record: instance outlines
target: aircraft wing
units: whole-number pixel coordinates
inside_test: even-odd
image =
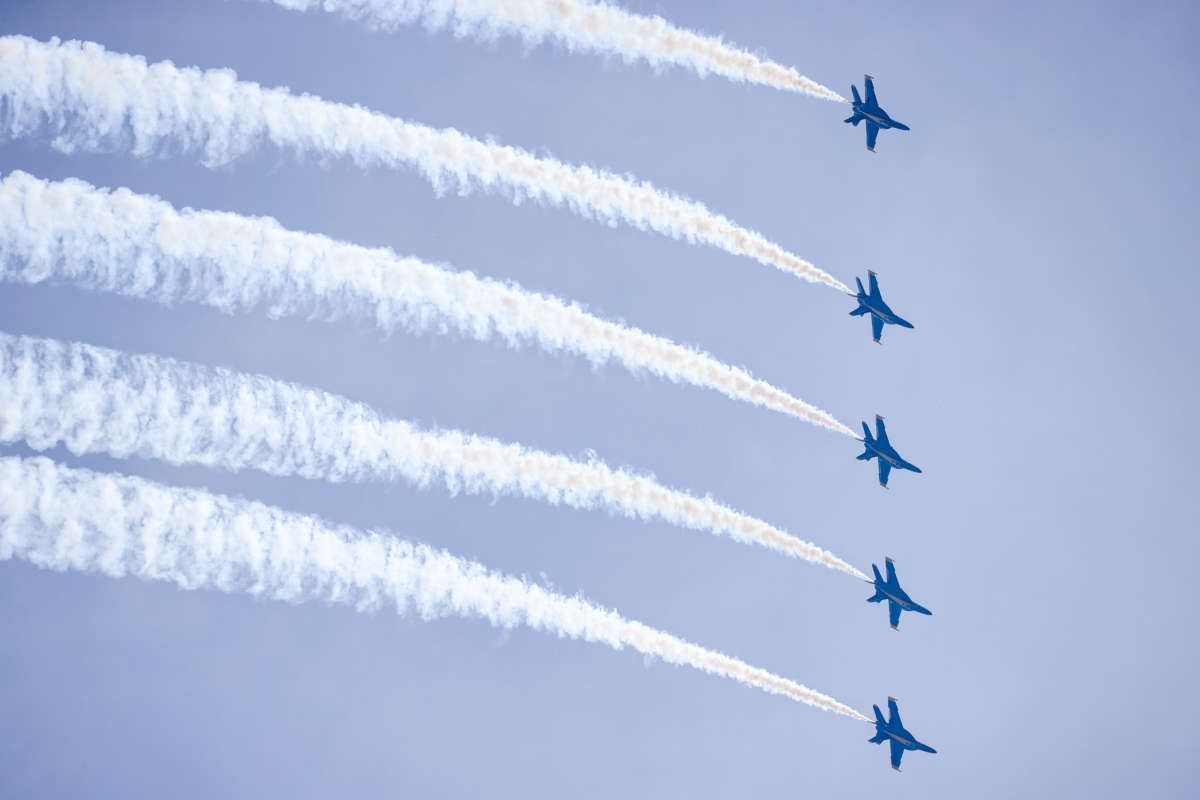
[[[878,124],[868,118],[866,121],[866,136],[867,150],[874,151],[878,133],[880,129]]]
[[[894,567],[894,563],[890,557],[885,559],[886,578],[888,584],[897,585],[896,573]]]
[[[872,315],[871,320],[873,340],[877,343],[880,343],[882,331],[883,331],[884,323],[880,317]]]
[[[888,479],[891,470],[891,466],[884,458],[879,458],[878,464],[879,483],[886,488]]]
[[[881,444],[890,447],[890,443],[888,439],[883,418],[876,414],[876,440]]]
[[[866,105],[871,108],[878,108],[878,105],[873,84],[873,78],[868,75],[864,75],[866,99]]]
[[[889,697],[888,702],[889,716],[888,723],[889,727],[899,728],[903,728],[902,723],[895,698]]]
[[[889,619],[891,627],[898,630],[898,626],[902,610],[899,604],[894,601],[889,599]]]
[[[894,739],[890,741],[890,748],[891,764],[892,768],[898,771],[900,770],[900,765],[904,749],[902,745]]]

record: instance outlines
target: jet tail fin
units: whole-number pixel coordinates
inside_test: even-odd
[[[859,104],[862,102],[861,97],[856,86],[852,84],[852,91],[854,103]]]
[[[883,578],[877,566],[872,563],[872,569],[874,574],[875,582],[880,583],[884,582]]]
[[[857,277],[855,278],[858,289],[858,295],[865,295],[867,294],[860,278]]]
[[[876,724],[882,726],[886,725],[886,723],[882,713],[878,705],[873,705],[875,717]]]

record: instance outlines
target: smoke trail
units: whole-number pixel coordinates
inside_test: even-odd
[[[140,157],[174,152],[199,153],[208,166],[226,163],[267,143],[303,155],[348,157],[361,167],[414,165],[439,191],[451,185],[464,192],[479,188],[568,208],[582,215],[611,223],[621,221],[679,239],[709,244],[849,293],[849,287],[781,247],[696,203],[625,176],[534,156],[524,150],[475,140],[453,129],[438,130],[348,106],[237,80],[233,71],[178,68],[166,61],[150,65],[141,57],[110,53],[94,42],[41,43],[24,36],[0,37],[0,123],[8,136],[50,135],[59,150],[110,151],[128,149]]]
[[[452,491],[514,493],[544,502],[586,509],[602,508],[632,518],[657,517],[679,526],[726,534],[742,543],[755,543],[866,579],[866,575],[827,551],[793,537],[775,527],[713,501],[662,486],[649,477],[611,468],[596,459],[588,463],[456,431],[425,432],[403,421],[383,419],[366,406],[330,394],[260,376],[252,376],[151,356],[130,356],[105,348],[0,333],[0,441],[26,440],[36,450],[63,444],[75,454],[103,452],[122,458],[131,455],[238,470],[250,467],[275,475],[334,481],[408,481],[424,487],[436,480],[445,483]]]
[[[755,83],[845,103],[846,99],[829,89],[776,62],[765,60],[715,38],[676,27],[659,16],[645,17],[605,3],[579,0],[272,0],[279,5],[296,10],[319,8],[384,28],[394,28],[402,24],[422,23],[431,30],[452,26],[456,35],[492,39],[501,34],[518,35],[532,46],[551,38],[567,50],[620,55],[627,63],[641,59],[656,67],[670,65],[688,67],[702,76],[712,73],[739,82]]]
[[[122,190],[109,193],[75,180],[51,184],[16,171],[0,182],[0,279],[18,281],[69,280],[90,289],[110,291],[169,304],[181,301],[199,302],[229,312],[266,307],[273,316],[306,315],[327,318],[373,318],[384,330],[450,328],[483,341],[498,336],[514,346],[530,340],[547,351],[570,350],[598,365],[612,358],[634,372],[643,369],[670,380],[715,389],[732,398],[766,407],[854,437],[856,433],[824,411],[711,356],[652,335],[597,318],[571,303],[465,273],[456,273],[381,249],[370,249],[337,242],[322,236],[286,231],[273,220],[188,210],[179,212],[159,199]]]
[[[854,709],[802,685],[593,605],[579,597],[567,597],[422,545],[415,545],[375,532],[360,532],[257,503],[190,489],[177,489],[136,478],[63,467],[43,458],[8,458],[0,459],[0,559],[20,558],[47,569],[97,572],[113,577],[132,576],[175,583],[182,588],[241,592],[289,602],[320,600],[370,611],[392,605],[402,614],[414,611],[426,620],[451,615],[485,619],[497,627],[511,628],[521,624],[564,637],[606,644],[615,649],[627,647],[674,664],[683,664],[855,719],[869,721]]]

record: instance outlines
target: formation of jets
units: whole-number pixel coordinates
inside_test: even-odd
[[[889,697],[886,721],[878,705],[873,706],[875,717],[875,734],[867,741],[877,744],[889,742],[891,767],[899,772],[903,754],[907,749],[935,753],[933,748],[920,742],[903,726],[895,698]],[[894,630],[899,630],[900,616],[905,611],[932,616],[930,610],[912,600],[899,584],[893,560],[885,558],[885,577],[876,565],[872,564],[874,594],[866,600],[870,603],[881,603],[887,600],[890,626]],[[878,134],[881,129],[909,130],[908,126],[893,119],[878,105],[872,76],[864,75],[866,100],[860,96],[856,86],[851,85],[853,114],[843,122],[856,126],[865,120],[867,149],[874,153]],[[875,271],[868,271],[868,286],[865,290],[862,281],[856,277],[857,293],[851,295],[859,303],[850,316],[870,316],[873,341],[880,345],[885,324],[912,329],[914,325],[896,314],[882,298]],[[866,422],[862,422],[864,452],[856,458],[865,461],[877,459],[879,484],[886,489],[891,470],[900,469],[921,473],[919,468],[902,458],[889,441],[883,418],[876,414],[876,428],[874,436]]]

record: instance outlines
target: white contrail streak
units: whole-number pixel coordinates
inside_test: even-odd
[[[19,558],[48,569],[97,572],[113,577],[131,576],[174,583],[182,588],[241,592],[288,602],[315,600],[349,605],[362,612],[394,605],[400,614],[416,611],[424,620],[451,615],[484,619],[498,627],[526,626],[565,637],[606,644],[615,649],[630,648],[674,664],[682,664],[865,722],[866,717],[835,699],[731,657],[704,648],[573,597],[562,596],[527,581],[489,571],[480,564],[374,532],[361,532],[257,503],[191,489],[173,488],[136,478],[67,468],[43,458],[24,459],[0,458],[0,559]]]
[[[740,227],[698,203],[658,189],[648,183],[585,166],[573,166],[515,148],[473,139],[453,129],[439,130],[349,106],[237,80],[233,71],[178,68],[166,61],[150,65],[141,57],[108,52],[98,44],[79,41],[42,43],[24,36],[0,37],[0,126],[7,137],[48,135],[59,150],[129,151],[138,156],[174,153],[199,153],[208,166],[223,164],[267,144],[302,155],[349,158],[361,166],[414,166],[439,190],[452,185],[464,193],[477,188],[501,192],[517,200],[527,197],[610,223],[619,221],[691,242],[703,242],[848,293],[848,286],[756,233]]]
[[[213,212],[179,211],[161,200],[122,189],[111,192],[96,189],[81,181],[47,182],[16,171],[0,181],[0,279],[27,282],[55,280],[165,303],[198,302],[230,312],[264,308],[274,315],[372,319],[385,330],[452,329],[481,340],[500,338],[515,346],[529,341],[549,351],[571,351],[598,365],[614,359],[635,373],[643,369],[664,378],[720,391],[726,396],[788,414],[849,436],[857,434],[824,411],[707,354],[589,314],[575,304],[467,273],[454,272],[382,249],[368,249],[316,235],[285,230],[273,220]]]
[[[454,491],[513,493],[544,502],[586,509],[600,508],[632,518],[659,518],[683,527],[710,531],[833,568],[864,580],[867,576],[831,553],[712,500],[666,488],[649,477],[611,468],[598,460],[587,462],[451,430],[426,432],[404,421],[384,419],[366,406],[335,395],[276,380],[146,355],[128,355],[104,348],[0,333],[0,442],[23,440],[39,451],[62,444],[75,454],[104,452],[117,457],[140,456],[178,464],[193,463],[233,470],[252,468],[274,475],[333,481],[407,481],[424,487],[438,480]]]
[[[550,39],[569,50],[618,55],[628,63],[641,59],[656,67],[671,65],[690,68],[702,76],[712,73],[735,81],[759,84],[845,103],[845,97],[799,74],[795,69],[760,57],[713,37],[680,28],[657,16],[649,17],[635,14],[613,5],[587,0],[272,0],[279,5],[296,10],[324,9],[389,30],[403,24],[421,23],[431,30],[452,27],[456,35],[492,39],[501,34],[518,35],[531,46]]]

